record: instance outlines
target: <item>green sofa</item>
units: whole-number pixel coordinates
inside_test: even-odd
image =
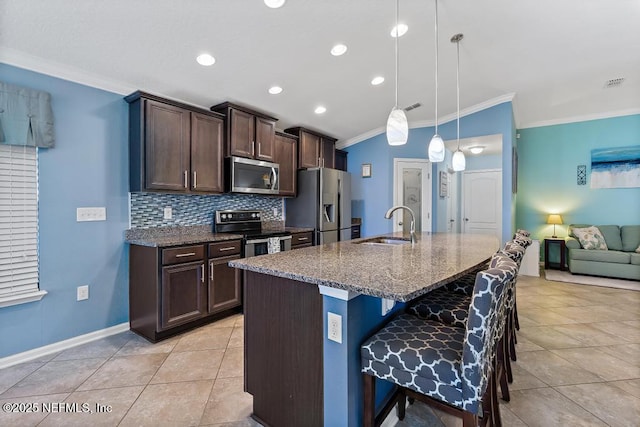
[[[635,252],[640,244],[640,225],[627,225],[623,226],[611,225],[595,225],[601,232],[609,250],[587,250],[583,248],[573,233],[573,228],[582,228],[591,226],[582,224],[570,224],[566,241],[568,267],[571,273],[620,278],[640,281],[640,253]]]

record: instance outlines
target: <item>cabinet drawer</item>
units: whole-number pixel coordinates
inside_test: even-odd
[[[304,232],[306,233],[301,233],[293,234],[292,237],[291,247],[296,247],[300,245],[311,244],[313,243],[313,239],[312,232]]]
[[[162,264],[167,265],[179,263],[183,263],[200,260],[204,260],[204,245],[196,245],[192,246],[184,246],[168,249],[164,249],[162,252]]]
[[[210,243],[208,246],[208,254],[209,258],[211,258],[234,255],[241,253],[241,240],[232,240],[230,241],[226,241],[214,243]]]

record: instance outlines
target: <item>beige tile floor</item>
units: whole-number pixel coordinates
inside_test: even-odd
[[[0,426],[259,426],[250,417],[252,397],[243,392],[243,316],[237,315],[154,345],[129,331],[0,371],[0,403],[38,404],[38,413],[12,414],[0,411]],[[546,281],[542,278],[522,277],[518,284],[518,301],[521,329],[518,333],[518,361],[513,365],[515,381],[511,386],[511,402],[500,405],[504,426],[637,426],[640,419],[640,292]],[[409,408],[407,418],[397,426],[459,426],[462,422],[448,415],[432,411],[420,403]],[[92,413],[65,413],[63,403],[87,404]],[[46,403],[58,413],[42,413],[42,405]],[[96,405],[109,406],[111,411],[97,412]]]

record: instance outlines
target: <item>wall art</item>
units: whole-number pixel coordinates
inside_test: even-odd
[[[601,149],[595,149],[591,150],[591,188],[625,188],[640,187],[640,145],[632,146]]]

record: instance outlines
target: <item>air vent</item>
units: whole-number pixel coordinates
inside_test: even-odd
[[[406,112],[410,111],[414,109],[416,109],[422,106],[422,104],[418,102],[415,103],[410,105],[404,108],[405,113]]]
[[[607,88],[611,88],[620,86],[625,80],[626,79],[622,77],[620,78],[611,79],[607,81],[606,82],[604,87]]]

